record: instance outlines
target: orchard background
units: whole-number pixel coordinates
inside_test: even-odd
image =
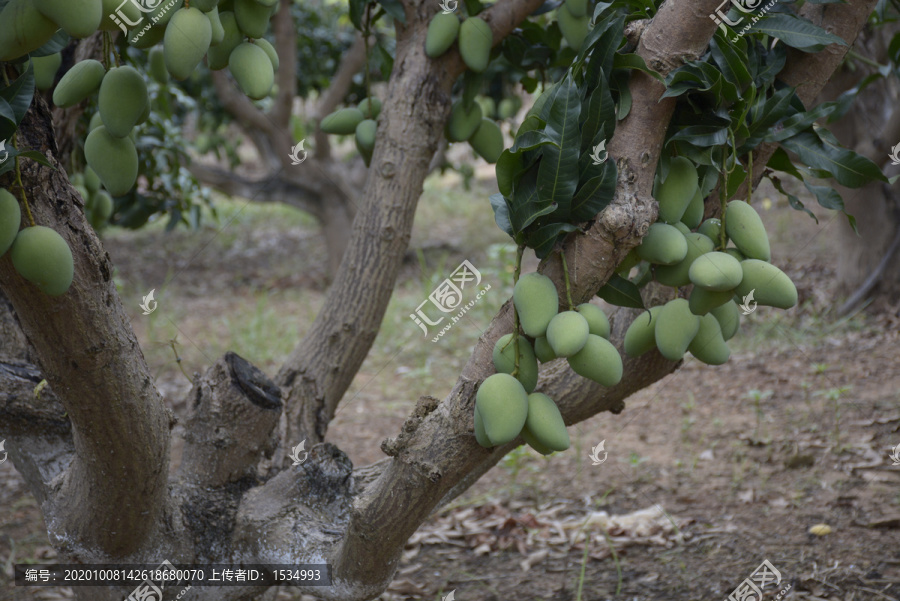
[[[455,599],[724,599],[766,559],[780,571],[781,581],[764,598],[823,599],[900,599],[896,538],[900,500],[891,452],[897,443],[897,253],[900,241],[891,162],[897,142],[895,8],[891,3],[778,3],[741,39],[709,19],[716,3],[590,3],[586,15],[559,29],[560,3],[467,1],[448,12],[489,23],[495,48],[480,74],[452,40],[444,53],[426,52],[427,25],[449,5],[432,2],[295,3],[281,0],[263,35],[275,53],[271,86],[254,101],[234,73],[206,68],[216,48],[182,81],[173,80],[160,50],[130,46],[126,35],[93,33],[80,41],[57,33],[31,56],[60,53],[57,72],[18,57],[3,63],[6,151],[0,186],[27,200],[35,222],[55,229],[73,252],[73,284],[63,295],[48,296],[18,274],[8,255],[0,258],[0,440],[6,440],[0,492],[0,599],[123,598],[129,591],[13,587],[12,564],[79,561],[88,563],[183,562],[328,558],[340,583],[323,598]],[[725,365],[667,361],[656,350],[632,359],[621,348],[625,331],[640,311],[594,298],[609,281],[647,307],[672,299],[677,291],[650,281],[656,267],[614,274],[656,217],[654,182],[673,156],[686,156],[700,168],[706,217],[718,216],[724,200],[747,198],[763,218],[775,263],[795,282],[799,303],[787,312],[763,306],[743,318]],[[572,296],[604,307],[625,366],[622,384],[607,388],[580,378],[559,361],[542,365],[538,390],[553,396],[569,426],[570,449],[545,457],[517,441],[486,450],[474,442],[472,414],[477,387],[494,369],[489,356],[498,337],[512,331],[518,241],[525,250],[520,272],[543,271],[569,301],[558,253],[567,256]],[[511,223],[538,223],[514,241],[499,227],[497,191],[523,189],[522,175],[487,142],[449,142],[453,103],[474,107],[503,133],[503,148],[514,150],[534,103],[552,84],[582,77],[606,81],[598,114],[587,89],[572,170],[554,169],[551,180],[581,191],[593,155],[616,167],[589,201],[596,218],[546,220],[562,197],[506,195]],[[72,64],[104,56],[135,68],[147,85],[148,115],[134,130],[137,184],[111,200],[108,215],[85,168],[84,139],[97,124],[97,93],[67,108],[53,108],[54,88]],[[485,293],[436,343],[409,317],[464,260],[478,269]],[[334,111],[358,106],[366,97],[382,100],[373,147],[353,133],[328,135],[319,125]],[[298,599],[323,591],[275,586],[269,590],[188,591],[189,598]],[[542,119],[546,137],[562,134],[571,105]],[[302,439],[310,458],[298,468],[289,456]],[[725,8],[734,21],[762,7]],[[573,149],[558,138],[529,148]],[[159,306],[145,316],[149,291]],[[41,89],[26,95],[32,72]]]

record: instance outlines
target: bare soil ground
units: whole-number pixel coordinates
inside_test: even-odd
[[[533,600],[722,601],[766,559],[780,572],[780,585],[766,588],[763,598],[792,600],[871,601],[900,599],[900,466],[891,466],[890,449],[900,443],[900,353],[897,308],[888,304],[837,322],[829,313],[840,303],[835,293],[836,233],[842,217],[819,210],[820,224],[788,208],[766,187],[757,193],[774,247],[774,259],[798,284],[802,305],[788,313],[762,307],[744,320],[727,365],[712,368],[689,358],[675,374],[631,397],[621,415],[601,414],[571,427],[572,449],[546,458],[522,447],[509,455],[468,492],[422,527],[407,549],[401,569],[383,600],[454,598],[458,601]],[[189,373],[204,369],[231,348],[272,374],[303,333],[320,305],[327,285],[322,242],[314,224],[286,209],[246,207],[235,201],[219,225],[210,224],[197,234],[111,231],[104,242],[118,269],[122,295],[167,402],[183,417]],[[452,253],[423,252],[406,266],[380,336],[329,431],[329,438],[358,465],[382,459],[380,441],[395,434],[420,395],[444,396],[478,336],[511,289],[511,246],[492,225],[487,200],[491,185],[482,182],[468,195],[449,179],[431,180],[411,244],[414,249],[446,242]],[[38,506],[9,460],[0,467],[0,600],[71,598],[69,590],[15,590],[9,579],[12,564],[53,560]],[[475,263],[494,288],[464,322],[436,344],[424,339],[407,316],[464,257]],[[140,297],[156,287],[159,310],[147,318],[138,309]],[[595,466],[588,454],[603,440],[606,460]],[[277,599],[300,599],[284,588]]]

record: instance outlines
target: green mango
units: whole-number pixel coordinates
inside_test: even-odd
[[[69,35],[74,38],[86,38],[98,30],[103,16],[103,4],[101,0],[34,0],[35,7],[46,17],[57,24]]]
[[[527,393],[533,392],[536,386],[538,378],[538,369],[537,360],[531,345],[526,338],[520,336],[518,341],[519,359],[519,371],[517,377]],[[501,337],[495,344],[492,357],[495,369],[499,373],[512,374],[515,368],[515,354],[512,334],[508,334]]]
[[[727,291],[732,290],[740,284],[743,274],[740,261],[725,252],[710,252],[702,255],[693,262],[689,271],[690,280],[694,285],[710,291]]]
[[[230,54],[238,45],[245,40],[239,29],[233,12],[226,11],[219,13],[219,17],[224,33],[223,39],[218,45],[210,47],[207,56],[207,61],[208,67],[212,70],[220,70],[228,66]]]
[[[217,9],[219,0],[191,0],[192,7],[196,8],[206,13],[211,11]],[[256,1],[271,7],[271,3],[262,2],[261,0],[256,0]]]
[[[728,361],[730,350],[723,338],[723,334],[718,321],[713,315],[707,314],[700,317],[700,326],[696,335],[689,345],[688,349],[694,357],[704,363],[711,365],[721,365]]]
[[[83,180],[83,184],[89,193],[93,194],[99,191],[101,184],[100,179],[91,167],[86,167],[84,173]]]
[[[117,138],[109,134],[105,126],[99,126],[90,132],[85,142],[84,151],[86,160],[89,166],[96,172],[104,186],[113,196],[121,196],[128,193],[134,185],[138,174],[138,158],[134,143],[130,137]]]
[[[236,47],[229,58],[229,69],[241,90],[249,97],[255,100],[260,100],[268,96],[274,85],[274,71],[272,63],[266,52],[257,43],[243,42]]]
[[[692,232],[684,236],[688,247],[688,252],[683,260],[672,266],[660,265],[656,266],[654,273],[656,280],[665,285],[675,287],[687,286],[691,283],[689,275],[691,266],[698,257],[713,251],[715,246],[713,241],[703,234]]]
[[[106,73],[105,69],[99,61],[88,59],[77,63],[63,75],[53,93],[53,103],[62,108],[68,108],[79,103],[99,89]]]
[[[692,229],[697,227],[702,223],[705,208],[704,205],[704,199],[698,186],[697,192],[691,200],[680,221]]]
[[[21,224],[21,211],[17,199],[8,191],[4,189],[0,189],[0,257],[2,257],[11,246],[16,238]]]
[[[565,0],[564,4],[570,14],[575,17],[583,17],[587,15],[588,5],[588,0]]]
[[[31,0],[11,0],[0,12],[0,61],[10,61],[23,56],[39,48],[49,41],[58,29],[57,25],[38,10]]]
[[[560,30],[565,40],[574,50],[579,51],[590,29],[590,18],[586,15],[577,17],[570,12],[565,4],[562,4],[557,11],[557,19]]]
[[[158,83],[164,85],[168,83],[170,76],[168,71],[165,65],[164,52],[162,48],[156,47],[149,51],[149,73]]]
[[[736,248],[732,247],[728,247],[723,251],[730,255],[739,261],[742,261],[748,258],[740,251]]]
[[[540,336],[535,338],[534,348],[534,352],[537,358],[542,364],[553,360],[557,358],[545,336]]]
[[[426,55],[432,58],[436,58],[444,54],[452,45],[458,36],[460,28],[460,23],[458,17],[452,13],[449,14],[441,12],[436,14],[432,19],[428,27],[425,46],[426,50]]]
[[[42,57],[32,57],[35,81],[35,86],[40,90],[44,91],[50,89],[55,82],[56,74],[60,67],[62,62],[62,58],[60,52]]]
[[[722,332],[723,340],[728,341],[736,334],[740,326],[741,311],[733,300],[729,302],[712,309],[710,312],[718,321]]]
[[[570,447],[570,438],[563,418],[555,402],[549,397],[542,393],[533,393],[528,396],[528,409],[525,426],[531,436],[538,442],[541,447],[554,451],[564,451]]]
[[[476,394],[475,406],[480,416],[484,431],[486,436],[494,446],[503,445],[517,438],[526,422],[528,411],[528,395],[520,382],[509,374],[499,373],[490,376],[481,383]]]
[[[753,207],[744,201],[734,200],[727,204],[725,212],[725,226],[727,235],[741,252],[749,258],[767,261],[771,259],[769,240],[763,223],[759,215]]]
[[[104,191],[99,191],[96,194],[92,204],[92,217],[90,221],[95,230],[99,229],[108,223],[109,219],[112,214],[114,205],[112,199],[108,193]]]
[[[623,363],[617,350],[609,341],[593,334],[589,334],[587,342],[581,350],[567,359],[570,366],[574,372],[586,378],[608,387],[614,386],[620,382],[623,374]]]
[[[692,200],[698,192],[699,180],[696,168],[690,160],[684,157],[675,157],[670,160],[668,175],[662,180],[657,188],[656,198],[659,204],[659,220],[671,224],[677,223],[681,220]]]
[[[690,310],[693,314],[698,316],[707,314],[715,308],[725,304],[733,298],[734,290],[720,291],[714,291],[695,286],[691,292],[689,299],[689,306]]]
[[[504,98],[500,103],[498,107],[498,113],[501,119],[507,119],[511,118],[515,115],[517,111],[515,102],[510,98]]]
[[[679,230],[682,234],[686,236],[691,233],[691,229],[684,223],[679,221],[679,222],[672,224],[675,228]]]
[[[655,328],[658,316],[663,306],[655,306],[640,314],[631,324],[626,331],[623,343],[623,347],[626,353],[632,357],[637,357],[656,347],[655,334]]]
[[[754,298],[758,304],[788,309],[797,304],[798,300],[798,293],[794,284],[788,276],[777,267],[762,260],[748,259],[741,262],[743,278],[740,284],[736,289],[736,293],[743,297],[754,291]]]
[[[546,338],[557,357],[570,357],[584,348],[590,333],[589,325],[586,319],[579,313],[575,311],[565,311],[559,313],[551,319],[546,331]]]
[[[607,316],[603,310],[599,307],[590,303],[584,303],[576,307],[576,311],[584,317],[588,323],[589,327],[589,333],[608,339],[610,334],[610,324]]]
[[[382,103],[377,97],[370,97],[372,98],[367,98],[360,102],[357,107],[367,119],[377,120],[382,108]]]
[[[546,447],[538,441],[538,439],[531,433],[526,424],[521,433],[522,438],[528,445],[536,451],[545,456],[553,453],[554,451]]]
[[[476,102],[480,105],[484,118],[494,119],[497,115],[496,105],[495,101],[492,97],[484,96],[476,96]]]
[[[34,284],[43,292],[49,296],[60,296],[68,290],[73,280],[74,272],[74,262],[70,247],[64,239],[54,230],[43,226],[32,226],[19,231],[10,250],[10,257],[14,268],[23,278]]]
[[[163,45],[166,67],[174,79],[182,81],[188,78],[199,64],[210,48],[212,37],[212,26],[209,20],[203,12],[195,8],[183,8],[176,11],[166,29]],[[240,64],[247,60],[242,57]],[[245,50],[243,57],[247,54]]]
[[[217,46],[224,40],[225,32],[219,14],[218,7],[215,7],[208,11],[204,11],[211,24],[212,31],[211,46]],[[273,48],[272,49],[274,54],[273,63],[273,67],[277,70],[278,57]],[[270,43],[268,47],[272,47]],[[269,58],[273,58],[271,54]]]
[[[483,421],[476,405],[474,412],[474,432],[478,443],[485,448],[492,448],[494,445],[487,436],[484,430]]]
[[[660,222],[651,224],[647,233],[636,250],[638,257],[651,263],[665,265],[674,265],[680,262],[687,256],[688,248],[686,238],[676,227]]]
[[[545,336],[549,323],[558,312],[558,296],[556,287],[550,278],[538,273],[530,273],[520,277],[514,288],[513,300],[523,332],[527,335],[533,337]]]
[[[355,132],[355,137],[357,149],[363,157],[366,167],[370,164],[375,144],[376,138],[377,122],[371,119],[365,119],[357,125]]]
[[[718,246],[721,229],[721,221],[717,218],[711,218],[704,221],[698,228],[698,232],[703,234],[710,238]]]
[[[357,108],[345,108],[334,112],[324,117],[320,123],[320,129],[327,134],[345,135],[355,134],[356,128],[364,119],[363,113]]]
[[[700,324],[700,318],[690,312],[687,299],[677,298],[666,303],[659,312],[655,326],[654,334],[657,346],[661,354],[670,361],[677,361],[681,360],[691,342],[698,332]]]
[[[502,133],[498,125],[493,121],[489,119],[482,119],[481,123],[473,136],[469,138],[468,142],[475,152],[489,163],[496,163],[504,149],[504,143]]]
[[[466,141],[473,136],[481,124],[483,115],[481,106],[477,103],[473,103],[470,111],[466,112],[461,100],[453,104],[447,126],[446,136],[450,142],[459,142]]]
[[[120,31],[122,27],[131,27],[140,26],[139,23],[145,16],[134,2],[124,2],[121,0],[102,0],[102,15],[99,29],[105,31]]]
[[[143,76],[136,70],[129,66],[111,68],[101,82],[98,105],[100,115],[108,133],[114,137],[121,138],[128,136],[143,114],[148,107],[150,102],[147,87]]]
[[[251,38],[260,38],[265,35],[271,16],[270,8],[254,0],[235,0],[234,5],[234,12],[238,26],[245,35]]]
[[[142,49],[147,49],[152,48],[164,41],[167,23],[156,23],[145,19],[135,28],[130,30],[127,35],[127,40],[129,45],[135,48]],[[150,25],[149,30],[145,28],[148,23]]]
[[[463,61],[470,70],[479,73],[484,71],[488,64],[493,43],[493,34],[489,25],[479,17],[470,17],[461,24],[459,31],[459,49]]]
[[[274,46],[267,40],[263,38],[254,40],[254,43],[265,51],[271,62],[274,71],[277,71],[280,65],[280,59]]]
[[[103,125],[99,112],[95,112],[92,116],[89,122],[88,133],[92,132],[95,129]]]

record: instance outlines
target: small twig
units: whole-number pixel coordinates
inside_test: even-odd
[[[571,289],[568,268],[564,250],[560,250],[559,253],[563,270],[566,293],[569,310],[574,310],[574,305],[571,294]]]

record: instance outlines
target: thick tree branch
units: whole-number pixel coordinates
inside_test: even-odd
[[[273,121],[282,128],[290,131],[290,119],[295,98],[297,94],[297,53],[296,28],[291,12],[292,0],[281,0],[280,7],[273,21],[273,33],[275,40],[275,47],[280,60],[279,69],[276,74],[276,83],[278,89],[274,104],[270,112]]]

